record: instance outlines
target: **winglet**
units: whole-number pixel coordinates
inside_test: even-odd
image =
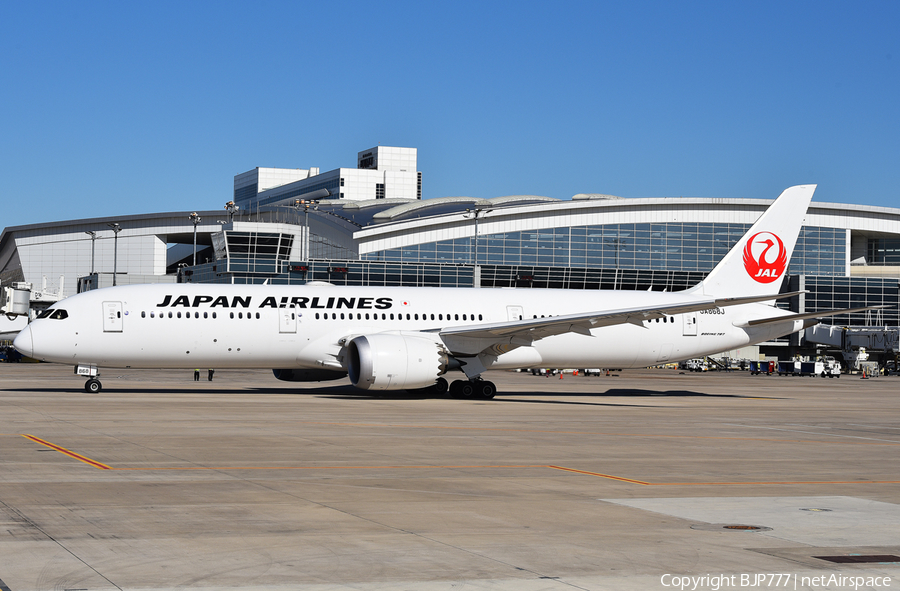
[[[779,196],[701,283],[688,291],[694,293],[717,296],[739,295],[744,297],[779,293],[809,204],[817,185],[798,185],[787,189]]]

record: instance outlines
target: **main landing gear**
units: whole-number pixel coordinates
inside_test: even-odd
[[[471,398],[492,399],[496,395],[497,389],[493,382],[480,379],[472,380],[457,380],[452,383],[449,388],[449,392],[453,398],[467,399]]]
[[[453,381],[451,385],[445,378],[441,377],[431,386],[414,391],[431,397],[435,395],[440,396],[448,392],[452,398],[463,399],[493,399],[497,391],[493,382],[487,381],[477,378],[470,380],[459,380]]]

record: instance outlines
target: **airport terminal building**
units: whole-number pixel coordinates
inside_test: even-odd
[[[330,170],[257,168],[234,176],[234,192],[226,209],[174,212],[43,223],[6,228],[0,236],[0,280],[60,288],[61,295],[114,284],[155,282],[290,283],[325,281],[339,285],[397,285],[498,288],[503,287],[581,289],[680,290],[699,282],[753,223],[777,195],[748,199],[698,198],[626,198],[597,194],[578,194],[567,200],[528,195],[489,198],[445,197],[423,199],[422,173],[417,170],[416,148],[377,147],[357,153],[357,167]],[[780,304],[800,313],[881,304],[887,309],[834,317],[827,322],[843,326],[900,327],[900,209],[812,201],[789,267],[789,277],[782,290],[808,292]],[[791,342],[772,344],[786,351]]]

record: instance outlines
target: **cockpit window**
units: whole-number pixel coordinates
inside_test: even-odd
[[[38,315],[36,319],[48,318],[60,320],[65,319],[68,317],[66,310],[62,309],[56,309],[50,308],[45,310]]]

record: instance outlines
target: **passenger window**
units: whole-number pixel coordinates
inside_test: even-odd
[[[256,319],[260,319],[260,313],[258,312],[256,312],[255,317],[256,315]]]
[[[203,315],[204,319],[208,318],[208,313],[206,312],[205,311]]]
[[[232,312],[230,312],[230,318],[233,319],[234,317],[234,313]]]
[[[144,311],[141,312],[141,317],[144,318],[146,317],[146,312]]]
[[[457,320],[459,320],[459,316],[457,313],[455,316],[455,320],[459,321]]]
[[[216,312],[212,312],[212,318],[215,319],[217,318]]]
[[[177,317],[180,318],[182,317],[182,313],[180,312],[181,311],[177,312]]]

